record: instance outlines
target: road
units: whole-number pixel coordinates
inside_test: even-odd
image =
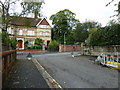
[[[118,72],[119,71],[115,70],[105,67],[103,67],[97,64],[93,64],[95,63],[91,60],[89,59],[92,57],[86,56],[72,57],[71,57],[70,53],[53,53],[51,54],[47,54],[33,55],[40,63],[48,72],[63,88],[118,88]]]

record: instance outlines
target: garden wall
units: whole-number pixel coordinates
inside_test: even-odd
[[[79,45],[59,45],[59,52],[70,52],[74,51],[73,47],[75,47],[75,51],[80,51],[81,50],[81,46]]]
[[[107,53],[116,52],[120,52],[120,45],[112,45],[110,46],[84,46],[83,48],[84,54],[97,55],[99,55],[101,53]]]

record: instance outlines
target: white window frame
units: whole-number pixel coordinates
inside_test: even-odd
[[[44,32],[39,32],[39,35],[42,36],[44,35]]]
[[[14,28],[11,28],[11,34],[14,34]]]
[[[8,35],[9,34],[11,34],[11,27],[7,28]]]
[[[19,35],[23,35],[23,30],[19,30]]]
[[[28,30],[27,33],[27,35],[34,36],[35,35],[35,31],[31,30]]]
[[[45,32],[45,36],[50,36],[50,32]]]
[[[40,25],[40,28],[48,28],[48,25]]]

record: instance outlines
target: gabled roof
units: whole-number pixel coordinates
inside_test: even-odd
[[[41,19],[41,21],[35,26],[42,25],[50,25],[46,19],[45,18]]]
[[[10,24],[12,25],[21,26],[26,26],[37,27],[35,26],[39,24],[44,25],[49,25],[49,24],[45,18],[44,19],[38,18],[38,19],[26,17],[17,17],[11,16]]]

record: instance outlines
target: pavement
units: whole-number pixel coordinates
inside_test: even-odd
[[[3,85],[3,88],[49,88],[48,84],[47,83],[41,74],[35,66],[32,61],[33,60],[28,60],[24,58],[25,59],[17,59],[13,67],[8,76],[8,77]]]

